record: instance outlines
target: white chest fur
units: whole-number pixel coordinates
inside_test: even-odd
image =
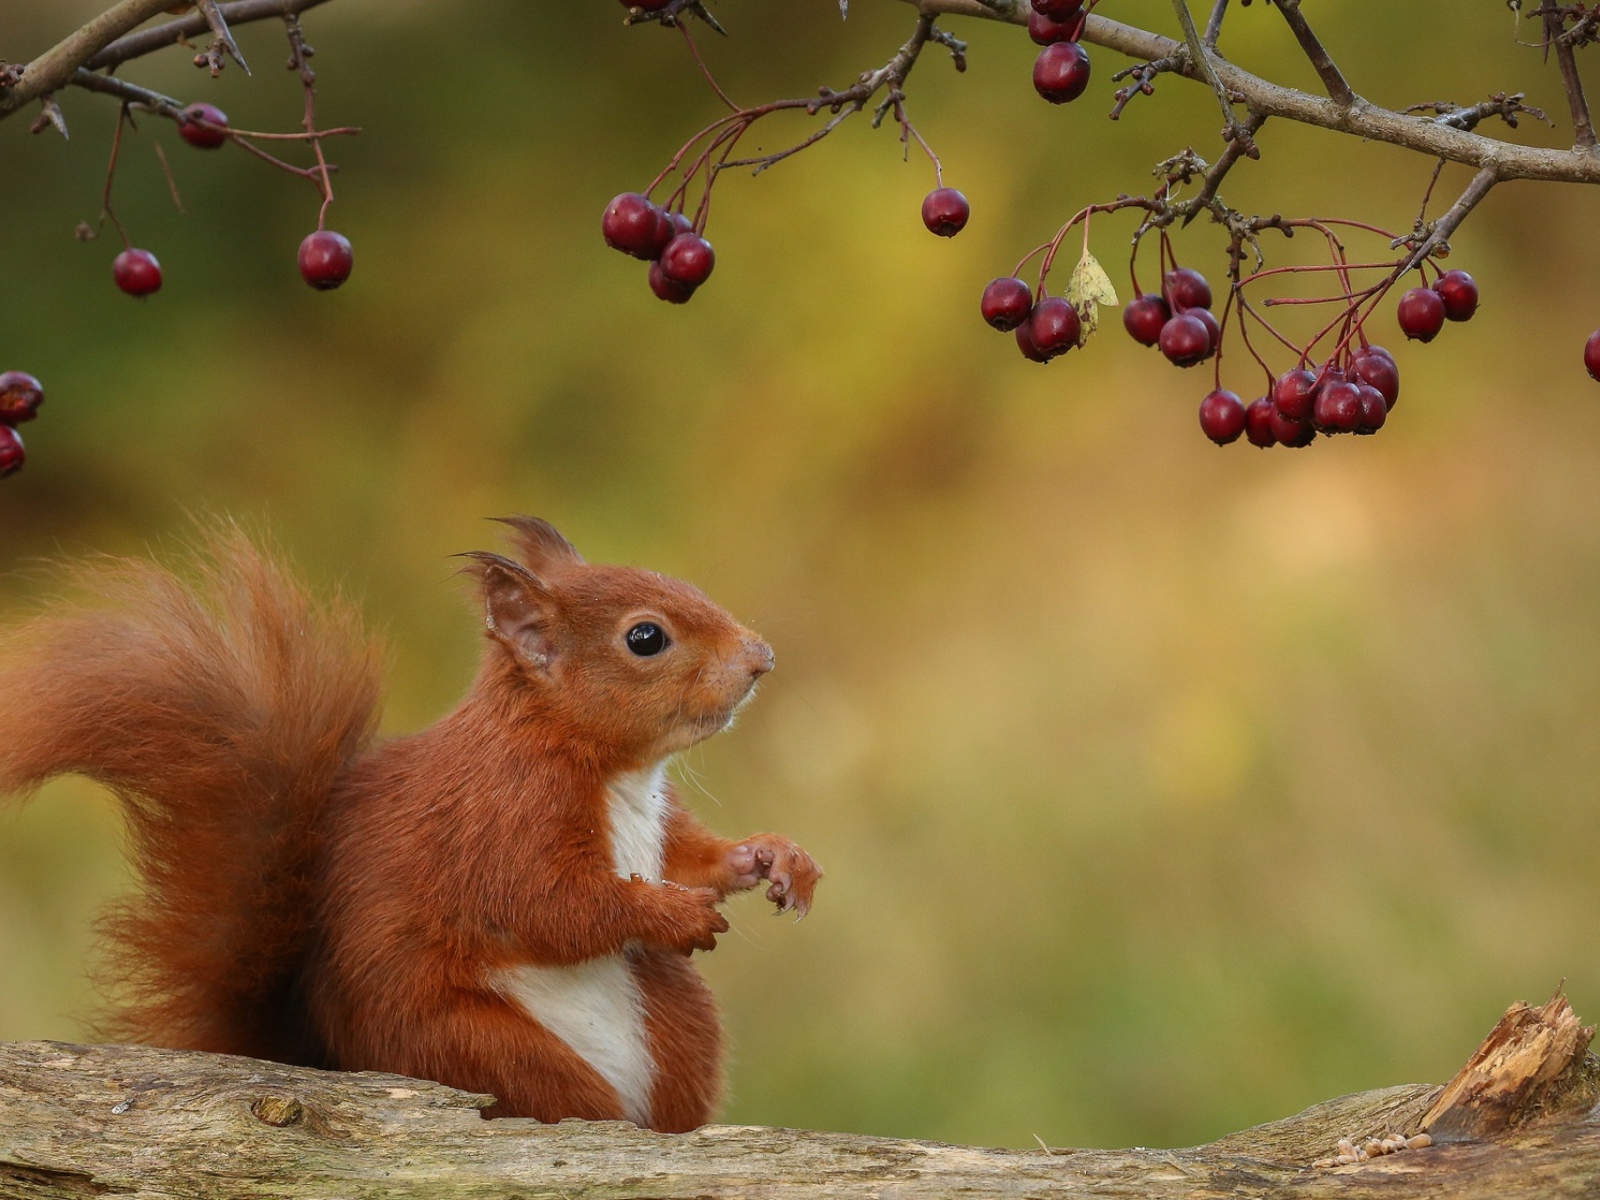
[[[624,955],[617,954],[569,966],[550,967],[529,965],[505,971],[495,981],[496,986],[591,1065],[617,1091],[627,1118],[644,1127],[650,1123],[650,1094],[654,1073],[646,1029],[643,999]],[[664,763],[616,777],[606,789],[612,865],[618,875],[658,881],[662,878],[667,807]]]

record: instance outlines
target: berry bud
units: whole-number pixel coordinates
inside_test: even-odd
[[[33,419],[45,399],[40,382],[29,374],[19,371],[8,371],[0,374],[0,423],[15,425]]]
[[[1030,361],[1038,363],[1045,363],[1049,361],[1050,356],[1043,353],[1035,343],[1032,334],[1030,321],[1025,320],[1016,327],[1014,335],[1020,353]]]
[[[201,102],[190,105],[183,110],[183,119],[179,125],[180,136],[190,145],[203,149],[216,149],[228,140],[228,118],[222,110],[210,104]]]
[[[1063,41],[1047,46],[1036,59],[1033,71],[1033,83],[1039,94],[1048,101],[1056,104],[1067,103],[1079,97],[1087,87],[1090,79],[1090,61],[1087,53],[1080,44],[1074,41]]]
[[[1261,448],[1268,448],[1276,444],[1277,440],[1273,430],[1273,420],[1277,411],[1270,397],[1262,396],[1246,407],[1245,434],[1250,443]]]
[[[1173,308],[1179,311],[1194,308],[1210,309],[1213,298],[1209,283],[1199,272],[1186,268],[1178,268],[1168,272],[1165,278],[1165,290],[1166,296]]]
[[[25,448],[20,434],[10,426],[0,425],[0,479],[8,476],[21,469],[25,461]]]
[[[1392,357],[1380,347],[1373,346],[1357,351],[1350,360],[1349,376],[1354,381],[1372,386],[1383,395],[1387,409],[1392,409],[1398,397],[1400,386],[1398,369]]]
[[[1311,418],[1318,383],[1315,375],[1305,369],[1296,369],[1285,373],[1274,382],[1271,397],[1275,408],[1287,419],[1293,421],[1305,421]]]
[[[962,193],[954,189],[941,187],[929,193],[925,198],[921,207],[922,220],[931,233],[943,237],[953,237],[965,227],[970,215],[970,205]]]
[[[981,312],[985,321],[997,330],[1010,332],[1026,321],[1032,309],[1032,296],[1028,285],[1020,279],[1013,277],[1001,277],[990,282],[984,290],[981,302]]]
[[[663,274],[676,282],[697,288],[708,279],[714,267],[715,257],[712,245],[706,240],[691,232],[676,235],[662,252],[659,261]]]
[[[1036,11],[1030,12],[1028,26],[1030,38],[1037,45],[1046,46],[1065,41],[1078,41],[1086,24],[1086,13],[1080,8],[1070,16],[1060,20],[1040,14]]]
[[[1171,316],[1169,306],[1161,296],[1153,294],[1144,294],[1131,301],[1124,307],[1123,322],[1126,330],[1135,341],[1146,346],[1155,346],[1159,341],[1162,327]]]
[[[1443,299],[1446,319],[1459,322],[1469,320],[1475,313],[1479,300],[1478,287],[1469,273],[1459,270],[1446,271],[1435,283],[1433,289]]]
[[[1081,330],[1081,320],[1078,313],[1068,301],[1060,297],[1047,297],[1036,304],[1028,320],[1030,338],[1037,350],[1049,359],[1065,353],[1077,345]]]
[[[1212,351],[1211,335],[1208,327],[1191,312],[1172,317],[1162,327],[1158,341],[1162,353],[1172,363],[1180,367],[1191,367],[1205,360]]]
[[[331,290],[340,286],[348,279],[353,267],[353,252],[350,242],[342,235],[334,231],[318,230],[307,236],[300,245],[297,258],[299,270],[306,283],[318,290]]]
[[[1374,433],[1385,424],[1389,405],[1381,391],[1372,385],[1361,383],[1356,385],[1360,401],[1361,415],[1355,430],[1357,434],[1369,435]]]
[[[1234,442],[1245,430],[1247,417],[1246,410],[1240,398],[1230,390],[1217,389],[1203,399],[1199,409],[1199,420],[1202,430],[1208,438],[1220,446]]]
[[[1417,287],[1406,292],[1399,303],[1397,315],[1400,328],[1408,338],[1430,343],[1442,328],[1445,317],[1445,303],[1438,293],[1429,288]]]
[[[665,244],[656,245],[661,229],[663,213],[644,196],[636,193],[623,193],[614,198],[607,207],[602,218],[602,233],[608,245],[634,257],[647,259],[656,257]]]
[[[1313,409],[1313,422],[1319,431],[1327,433],[1352,432],[1361,422],[1363,413],[1362,400],[1357,386],[1340,378],[1327,378],[1317,393]]]
[[[1316,430],[1310,421],[1294,420],[1286,417],[1274,407],[1274,411],[1271,417],[1272,432],[1277,442],[1285,447],[1300,448],[1310,444],[1316,438]]]
[[[650,264],[648,280],[652,292],[660,299],[676,304],[686,303],[692,296],[696,290],[695,286],[677,281],[666,274],[661,263],[657,261]]]
[[[154,255],[143,249],[129,248],[120,253],[113,262],[113,275],[116,285],[127,294],[142,298],[157,291],[162,287],[162,274],[160,266]]]

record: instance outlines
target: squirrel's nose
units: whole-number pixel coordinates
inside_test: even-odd
[[[775,664],[775,656],[770,646],[763,639],[752,636],[746,638],[743,644],[743,656],[752,676],[757,678],[772,670]]]

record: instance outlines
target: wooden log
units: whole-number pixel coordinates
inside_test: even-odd
[[[1559,997],[1539,1010],[1516,1004],[1450,1086],[1397,1086],[1329,1101],[1297,1115],[1193,1148],[1170,1150],[997,1150],[833,1133],[714,1125],[686,1135],[661,1135],[623,1123],[484,1121],[478,1111],[492,1099],[398,1076],[320,1072],[253,1060],[131,1046],[85,1046],[44,1042],[0,1044],[0,1196],[10,1200],[58,1200],[108,1194],[140,1200],[239,1200],[242,1196],[358,1200],[380,1197],[581,1200],[817,1196],[893,1200],[969,1195],[1003,1197],[1492,1197],[1499,1199],[1600,1195],[1600,1061],[1584,1049],[1591,1034]],[[1420,1133],[1426,1125],[1437,1131],[1437,1143],[1334,1166],[1312,1166],[1336,1156],[1340,1142]]]

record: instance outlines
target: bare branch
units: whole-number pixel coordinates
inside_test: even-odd
[[[169,7],[171,0],[121,0],[110,9],[88,22],[26,66],[22,79],[15,86],[0,93],[0,117],[6,116],[32,101],[59,90],[71,81],[74,71],[108,44]]]
[[[1354,103],[1356,96],[1300,12],[1300,0],[1277,0],[1277,6],[1319,75],[1330,98],[1342,106]]]
[[[1229,0],[1215,0],[1202,40],[1204,46],[1208,49],[1214,50],[1219,39]]]
[[[80,67],[75,73],[71,81],[73,85],[87,90],[116,97],[126,102],[142,105],[150,110],[177,120],[182,120],[182,103],[176,99],[112,76],[101,75]]]
[[[1245,144],[1245,152],[1256,158],[1253,142],[1240,125],[1232,109],[1233,95],[1219,79],[1210,54],[1204,45],[1185,0],[1172,0],[1173,7],[1184,33],[1190,61],[1197,64],[1203,77],[1216,95],[1224,117],[1224,138],[1231,143],[1242,139]]]
[[[1523,146],[1441,125],[1429,119],[1401,114],[1356,97],[1349,106],[1270,82],[1221,59],[1212,60],[1220,81],[1253,112],[1385,143],[1478,168],[1492,168],[1498,180],[1526,179],[1600,184],[1600,156],[1576,151]],[[1082,40],[1149,63],[1177,53],[1181,42],[1096,15],[1089,15]],[[975,0],[901,0],[929,13],[970,16],[1024,25],[1027,19],[1026,6],[992,0],[993,5]],[[1189,63],[1177,72],[1199,81],[1198,67]]]
[[[92,70],[102,70],[164,48],[206,31],[209,27],[204,14],[193,12],[178,19],[123,37],[108,45],[83,65]],[[328,2],[328,0],[233,0],[216,6],[219,13],[231,26],[272,18],[293,15]]]

